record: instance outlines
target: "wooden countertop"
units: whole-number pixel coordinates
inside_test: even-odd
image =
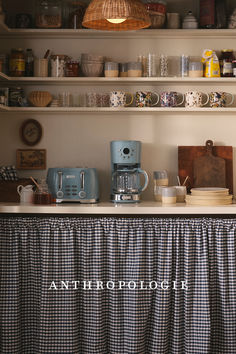
[[[96,204],[84,204],[70,203],[46,205],[18,204],[20,203],[0,203],[0,214],[57,214],[98,215],[165,215],[173,215],[177,216],[186,215],[227,215],[236,215],[236,203],[224,206],[190,206],[183,203],[178,203],[175,205],[168,206],[152,201],[148,202],[144,201],[136,204],[114,204],[110,202],[103,202]]]

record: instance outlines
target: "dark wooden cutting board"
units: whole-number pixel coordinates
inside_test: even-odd
[[[186,176],[190,176],[186,184],[188,190],[189,192],[192,187],[196,187],[194,183],[194,160],[195,160],[206,155],[206,146],[178,146],[178,171],[181,183],[182,184],[186,177]],[[225,186],[230,189],[230,194],[233,194],[233,150],[232,146],[213,146],[212,149],[213,158],[218,157],[224,159],[225,163]],[[210,183],[214,184],[214,179]],[[222,167],[224,169],[223,164]],[[214,170],[213,173],[214,176]]]

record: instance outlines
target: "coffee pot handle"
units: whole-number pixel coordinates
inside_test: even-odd
[[[139,168],[138,167],[138,172],[141,174],[143,174],[145,178],[145,182],[143,188],[139,191],[142,192],[147,188],[149,182],[149,178],[147,172]]]

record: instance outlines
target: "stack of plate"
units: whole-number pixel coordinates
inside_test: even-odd
[[[232,204],[232,200],[233,196],[229,194],[229,189],[225,188],[209,187],[206,187],[202,188],[195,188],[191,189],[191,195],[187,195],[186,198],[186,203],[190,205],[199,205],[208,206],[227,205]]]

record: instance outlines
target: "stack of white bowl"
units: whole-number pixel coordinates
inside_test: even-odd
[[[84,76],[89,77],[97,77],[101,76],[102,73],[104,68],[104,57],[102,56],[84,53],[85,54],[81,54],[81,69]]]

